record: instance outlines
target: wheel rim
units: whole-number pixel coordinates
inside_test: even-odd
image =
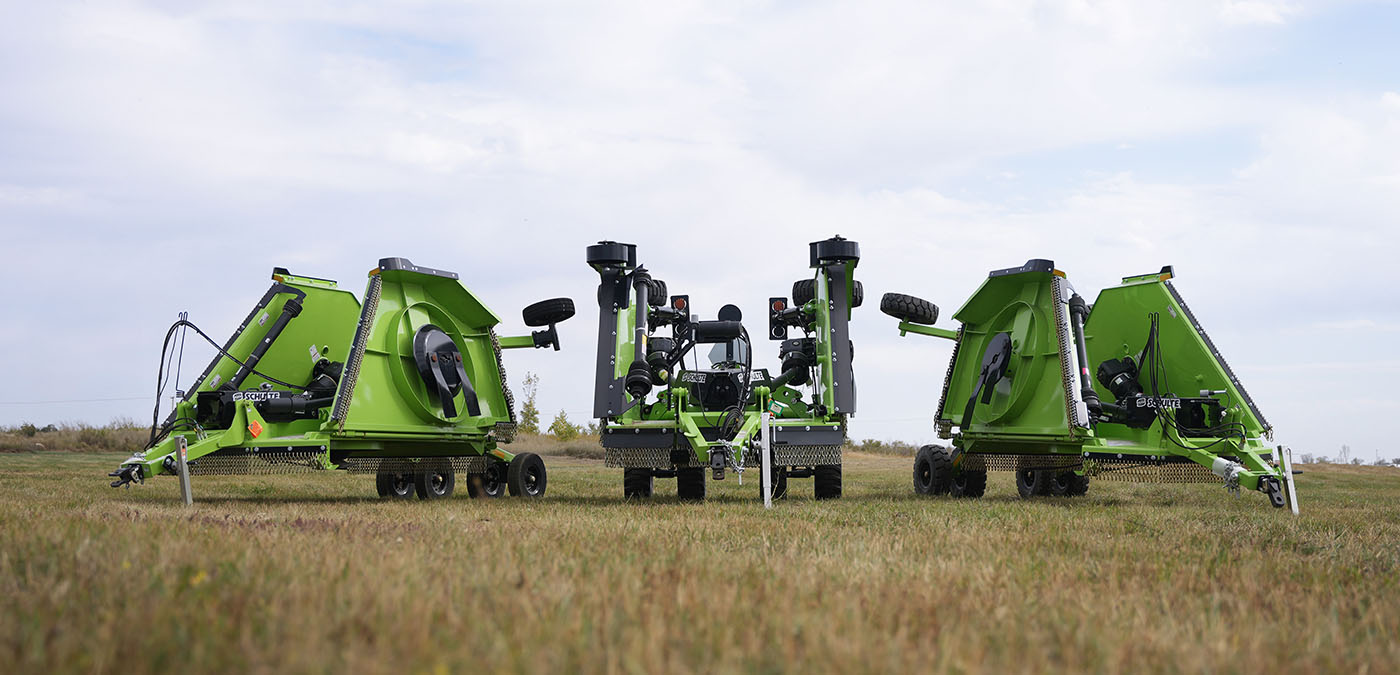
[[[529,495],[534,496],[538,494],[539,477],[540,478],[538,469],[531,467],[525,472],[524,481],[525,492]]]
[[[1027,489],[1033,487],[1035,479],[1035,474],[1033,470],[1024,470],[1018,473],[1018,478],[1022,486]]]
[[[443,495],[445,492],[445,483],[446,481],[444,475],[439,473],[434,473],[430,475],[429,486],[432,492],[437,495]]]
[[[966,486],[966,476],[963,474],[955,474],[951,480],[951,487],[960,491]]]
[[[920,487],[926,489],[932,485],[932,475],[931,466],[927,461],[919,464],[918,478]]]
[[[402,496],[409,494],[413,489],[412,479],[410,475],[406,474],[393,474],[391,486],[395,495]]]
[[[504,483],[496,482],[483,481],[482,486],[483,493],[491,497],[496,497],[500,496],[504,489]]]

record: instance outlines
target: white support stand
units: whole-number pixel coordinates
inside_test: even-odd
[[[189,470],[187,460],[187,442],[185,436],[177,436],[177,465],[181,490],[183,501],[186,506],[193,506],[193,501]]]
[[[1286,446],[1279,446],[1280,465],[1283,473],[1289,502],[1291,510],[1294,515],[1299,515],[1299,508],[1296,497],[1296,491],[1292,466],[1291,448]]]
[[[765,509],[772,509],[772,469],[771,446],[771,413],[765,411],[760,415],[761,427],[761,488],[763,492],[763,500]]]

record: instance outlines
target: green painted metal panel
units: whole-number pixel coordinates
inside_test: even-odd
[[[1253,438],[1264,436],[1270,429],[1239,381],[1227,371],[1228,366],[1207,341],[1207,337],[1169,281],[1155,276],[1146,281],[1131,281],[1101,291],[1085,326],[1086,345],[1092,364],[1139,353],[1145,345],[1149,330],[1149,315],[1159,315],[1159,337],[1166,366],[1159,385],[1163,394],[1194,397],[1204,391],[1228,390],[1226,420],[1245,424]],[[1096,388],[1103,400],[1112,400],[1112,395],[1096,382]]]
[[[944,407],[944,419],[968,432],[995,430],[997,434],[1020,436],[1032,444],[1073,435],[1067,408],[1059,320],[1055,307],[1059,280],[1052,272],[1028,271],[988,278],[953,317],[964,325],[961,341]],[[1001,333],[1010,333],[1012,341],[1012,357],[1005,377],[995,385],[990,401],[976,404],[971,422],[963,418],[967,404],[977,385],[984,354],[993,337]]]
[[[505,462],[514,456],[496,447],[497,441],[508,441],[513,425],[494,328],[501,320],[451,273],[416,267],[406,260],[389,258],[372,271],[364,305],[332,281],[293,275],[281,268],[274,272],[274,284],[224,346],[229,355],[216,357],[172,415],[158,443],[124,463],[123,468],[139,467],[144,478],[168,472],[173,465],[169,461],[181,435],[189,442],[188,458],[196,464],[213,454],[248,453],[318,468],[333,468],[350,458],[491,456]],[[442,329],[459,352],[481,414],[471,415],[463,391],[455,395],[457,414],[448,418],[435,390],[430,391],[414,361],[414,336],[428,324]],[[333,396],[317,394],[322,402],[298,419],[262,414],[257,406],[267,397],[312,396],[310,386],[318,362],[344,365]],[[256,370],[233,389],[231,381],[262,345],[267,345]],[[200,398],[222,399],[238,393],[224,408],[225,418],[199,409]],[[503,340],[512,347],[536,346],[531,335]]]
[[[450,431],[484,434],[497,423],[510,421],[499,374],[499,366],[489,332],[500,320],[456,279],[404,270],[376,271],[381,279],[379,299],[349,411],[341,431],[345,433],[431,433]],[[413,340],[418,330],[428,325],[437,326],[450,336],[462,354],[466,372],[474,387],[482,415],[468,415],[464,391],[456,396],[458,416],[445,418],[442,405],[420,376],[413,358]]]

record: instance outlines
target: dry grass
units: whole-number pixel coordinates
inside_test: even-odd
[[[18,453],[56,451],[77,452],[116,452],[128,456],[143,447],[149,438],[149,427],[140,427],[128,419],[118,419],[104,426],[96,426],[80,423],[68,423],[50,424],[40,426],[27,423],[14,427],[0,427],[0,453]]]
[[[550,435],[521,433],[505,448],[514,453],[532,452],[547,458],[554,457],[569,457],[579,459],[591,459],[602,460],[605,454],[596,436],[581,436],[565,441],[561,441]]]
[[[592,461],[550,458],[550,496],[538,502],[450,500],[432,503],[387,503],[372,498],[372,478],[339,474],[274,477],[195,477],[196,508],[181,508],[175,480],[166,478],[120,492],[106,488],[103,476],[121,457],[46,453],[0,457],[7,478],[0,490],[0,660],[9,672],[279,671],[320,672],[528,671],[532,672],[1201,671],[1394,671],[1400,650],[1400,470],[1365,467],[1313,467],[1300,480],[1305,515],[1297,519],[1268,507],[1258,494],[1236,499],[1211,486],[1147,486],[1095,483],[1087,499],[1020,501],[1006,475],[995,475],[987,498],[973,502],[918,498],[911,492],[908,459],[857,454],[847,462],[847,498],[833,504],[810,500],[810,481],[793,481],[794,497],[765,513],[751,482],[712,484],[711,503],[676,504],[672,480],[652,504],[621,503],[619,474]]]

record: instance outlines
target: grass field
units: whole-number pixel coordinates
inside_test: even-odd
[[[672,481],[657,483],[663,496],[645,505],[620,502],[620,473],[583,458],[551,457],[547,499],[389,503],[373,498],[373,478],[336,473],[265,477],[195,477],[196,507],[182,508],[175,479],[163,477],[129,490],[111,490],[103,478],[122,456],[50,452],[0,455],[0,661],[8,672],[418,672],[1033,671],[1395,672],[1400,666],[1400,470],[1370,467],[1312,466],[1299,480],[1303,517],[1272,509],[1257,493],[1233,499],[1218,487],[1094,483],[1087,498],[1021,501],[1007,474],[995,474],[983,501],[918,498],[911,492],[909,458],[857,454],[848,457],[844,500],[813,502],[810,481],[793,481],[794,496],[765,513],[752,481],[712,483],[709,504],[677,504]]]

